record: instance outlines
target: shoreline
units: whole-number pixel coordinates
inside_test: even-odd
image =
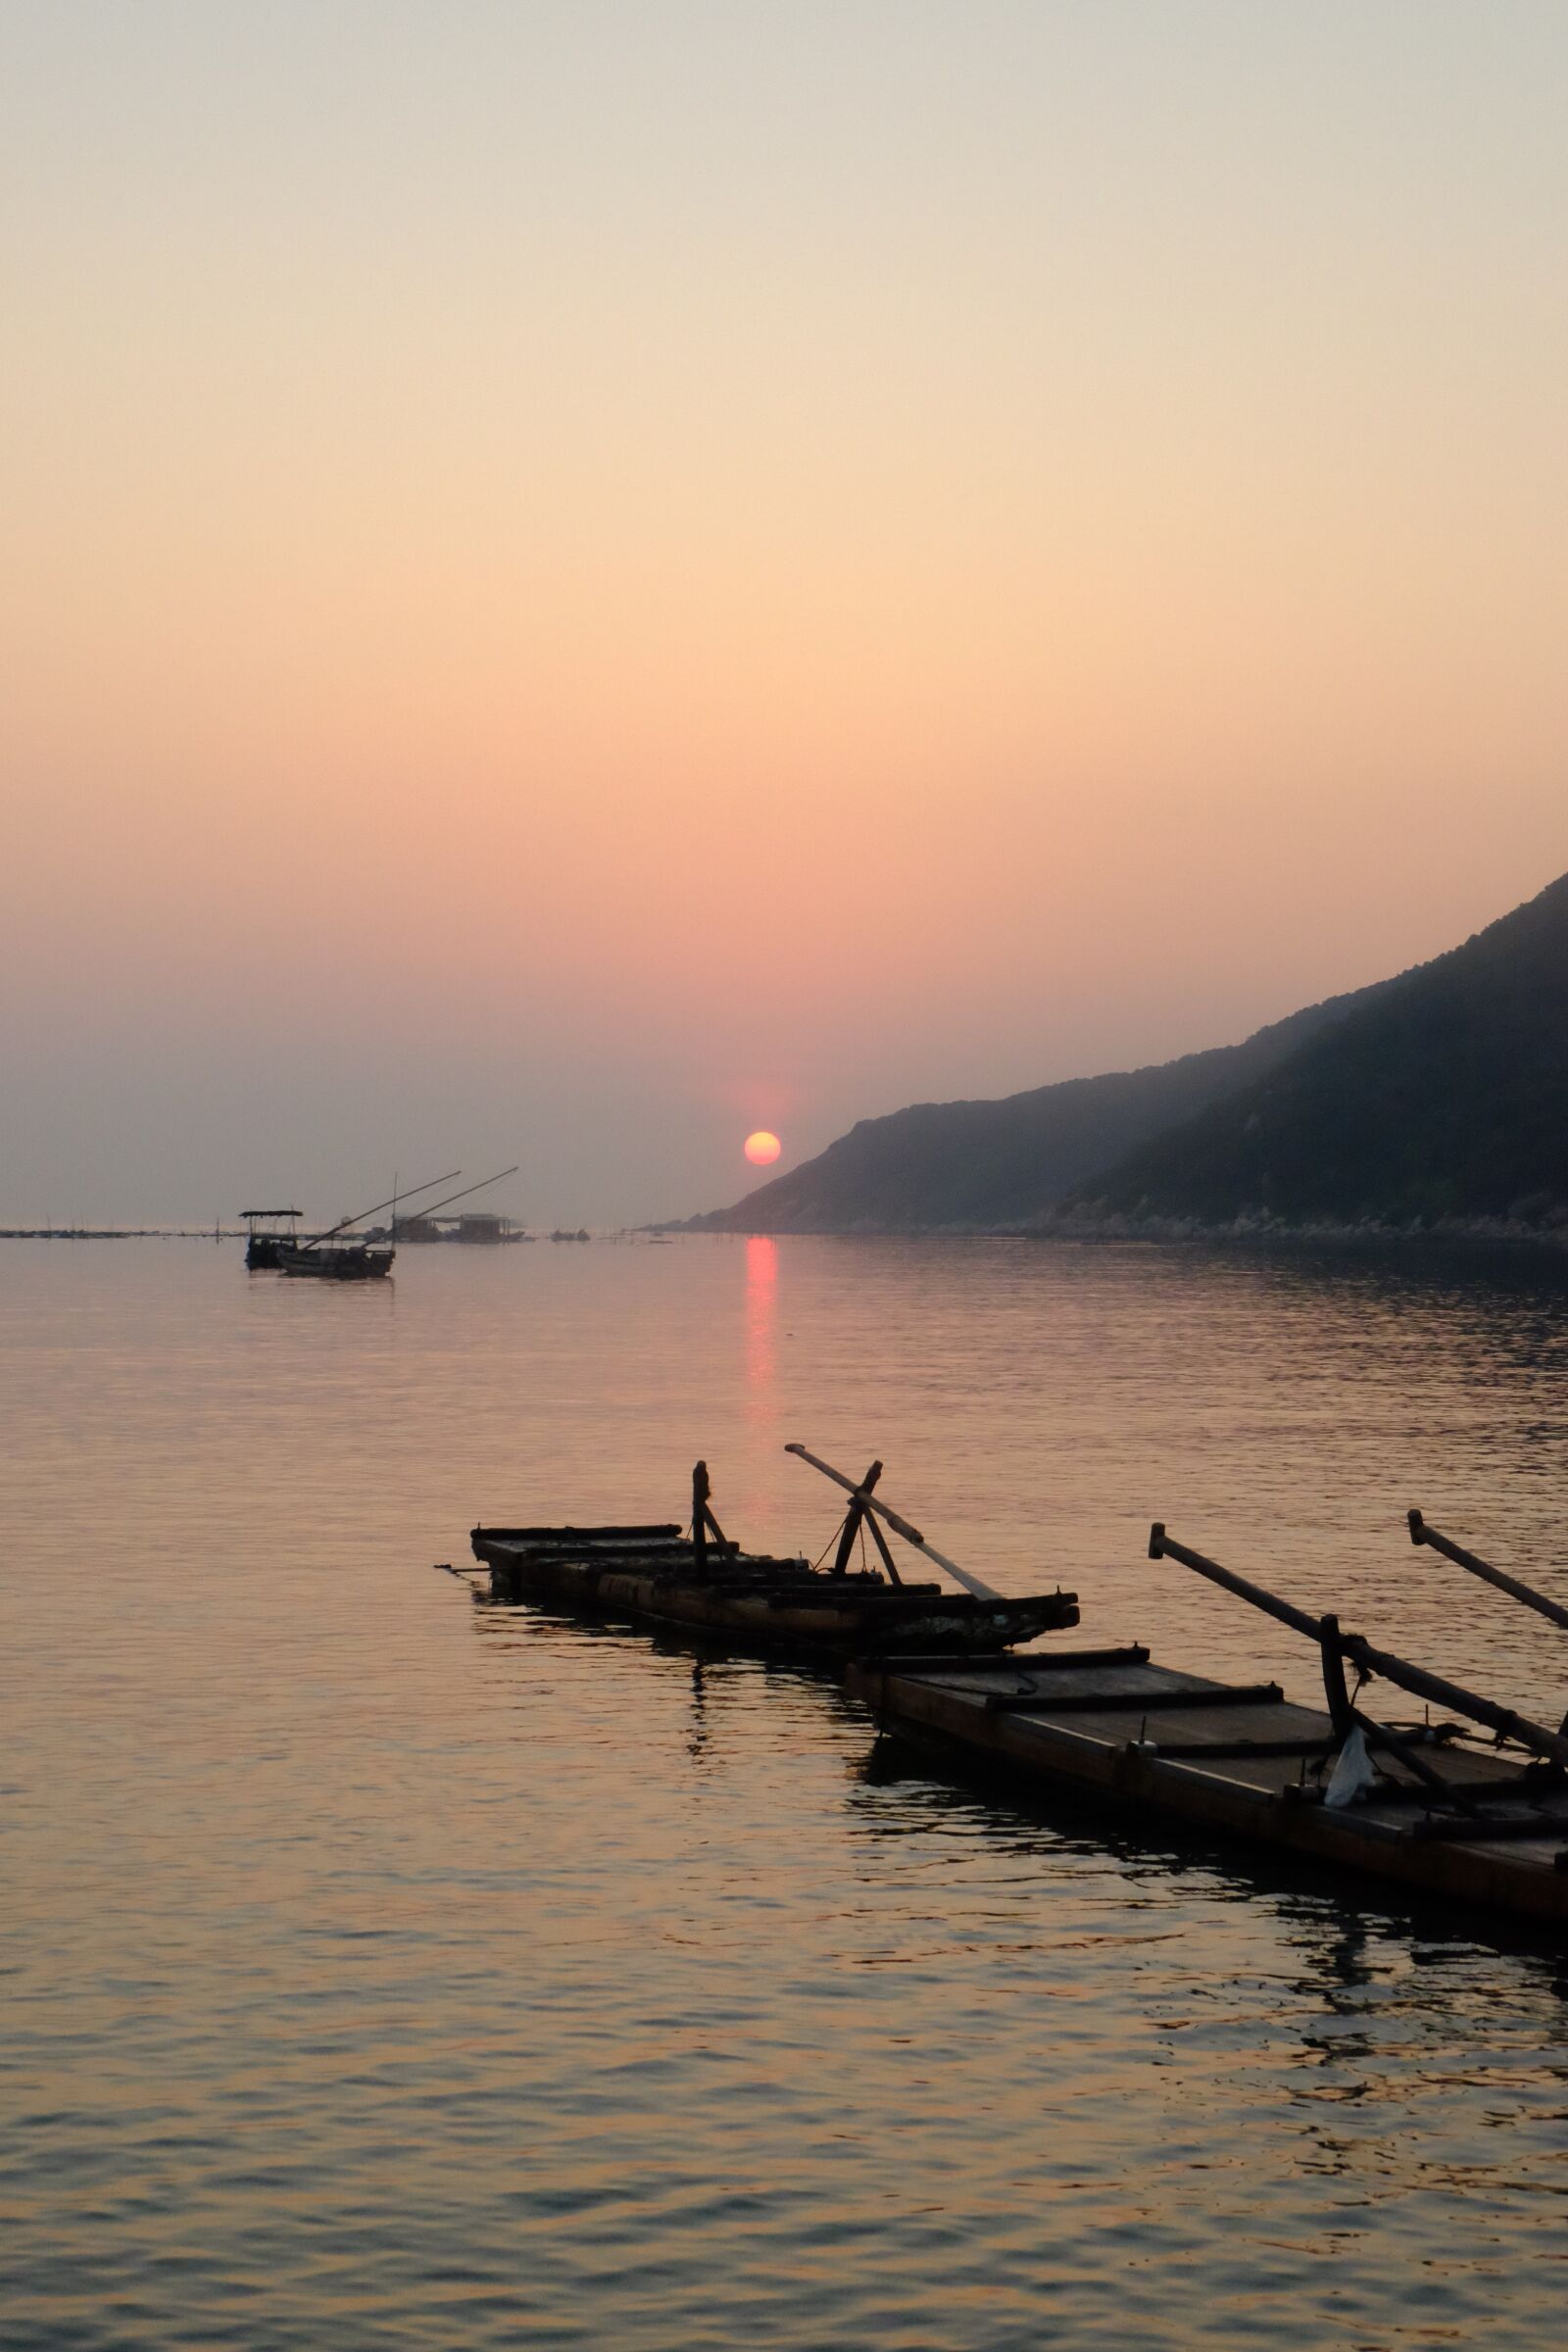
[[[809,1226],[674,1224],[648,1227],[646,1231],[683,1238],[748,1238],[927,1239],[1078,1243],[1221,1246],[1278,1250],[1319,1246],[1376,1249],[1498,1249],[1544,1251],[1558,1257],[1568,1252],[1568,1225],[1540,1229],[1504,1219],[1453,1219],[1431,1225],[1317,1220],[1296,1224],[1245,1216],[1221,1223],[1175,1217],[1139,1219],[1120,1215],[988,1225],[854,1224]]]

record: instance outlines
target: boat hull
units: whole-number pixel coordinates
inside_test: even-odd
[[[327,1282],[360,1282],[384,1279],[390,1274],[394,1253],[390,1249],[366,1248],[350,1250],[292,1250],[282,1255],[278,1262],[280,1271],[286,1276]]]

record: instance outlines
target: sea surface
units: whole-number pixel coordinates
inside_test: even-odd
[[[1129,1246],[700,1239],[402,1252],[389,1287],[325,1288],[245,1273],[234,1243],[0,1244],[0,2341],[8,2352],[222,2346],[257,2352],[499,2346],[884,2351],[1537,2349],[1561,2342],[1568,2275],[1568,1957],[1501,1930],[1079,1810],[943,1782],[823,1679],[486,1601],[464,1570],[472,1522],[681,1518],[701,1454],[727,1533],[815,1555],[835,1533],[835,1491],[781,1450],[793,1439],[857,1472],[881,1456],[884,1493],[949,1553],[1006,1589],[1076,1588],[1088,1640],[1145,1639],[1164,1661],[1314,1688],[1312,1657],[1296,1638],[1145,1548],[1150,1519],[1298,1600],[1555,1719],[1568,1695],[1568,1640],[1407,1542],[1406,1506],[1568,1600],[1568,1278],[1528,1258],[1268,1258]]]

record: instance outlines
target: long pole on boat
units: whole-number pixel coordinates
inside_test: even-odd
[[[301,1245],[302,1250],[309,1250],[327,1241],[380,1209],[389,1205],[390,1199],[401,1197],[407,1199],[411,1195],[395,1196],[342,1220],[327,1232],[311,1238]],[[435,1185],[449,1180],[463,1171],[449,1171],[441,1178],[430,1180],[415,1189],[416,1193],[431,1189]]]
[[[432,1216],[445,1207],[490,1185],[501,1181],[504,1177],[516,1172],[521,1163],[515,1163],[511,1167],[421,1209],[418,1213],[420,1218]]]
[[[1341,1633],[1336,1619],[1314,1617],[1170,1537],[1163,1524],[1155,1522],[1151,1530],[1149,1557],[1171,1557],[1315,1642],[1325,1654],[1332,1653],[1369,1676],[1378,1676],[1434,1704],[1483,1724],[1499,1736],[1564,1766],[1568,1766],[1568,1735],[1549,1730],[1515,1712],[1380,1648],[1359,1636]]]
[[[1564,1630],[1568,1630],[1568,1609],[1516,1578],[1496,1568],[1427,1524],[1420,1509],[1412,1509],[1406,1514],[1413,1545],[1427,1545],[1482,1581],[1488,1583]]]
[[[959,1585],[981,1600],[996,1601],[1004,1596],[971,1572],[965,1571],[931,1545],[916,1528],[872,1494],[864,1484],[857,1482],[808,1451],[803,1444],[786,1444],[785,1450],[802,1458],[852,1495],[863,1514],[879,1517],[906,1542],[954,1578]]]

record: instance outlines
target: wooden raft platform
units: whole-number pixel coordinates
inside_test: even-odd
[[[471,1533],[473,1554],[490,1567],[492,1597],[507,1600],[546,1597],[567,1608],[698,1632],[760,1651],[784,1649],[839,1658],[866,1654],[990,1651],[1078,1620],[1074,1595],[1058,1593],[992,1605],[968,1593],[948,1592],[936,1583],[893,1587],[872,1572],[832,1575],[812,1570],[808,1560],[728,1551],[697,1568],[691,1544],[675,1530],[502,1530],[477,1527]]]
[[[701,1633],[760,1653],[782,1650],[839,1662],[858,1655],[991,1653],[1079,1621],[1075,1594],[1059,1591],[1019,1598],[1002,1595],[938,1553],[916,1530],[873,1496],[879,1462],[858,1483],[806,1456],[851,1494],[831,1569],[820,1569],[805,1558],[748,1553],[726,1538],[713,1515],[706,1462],[694,1467],[690,1530],[673,1523],[611,1526],[474,1527],[471,1549],[490,1569],[493,1599],[545,1598],[571,1609]],[[900,1574],[878,1523],[883,1519],[967,1588],[953,1592],[934,1582],[910,1583]],[[851,1567],[856,1541],[868,1526],[882,1568]]]
[[[1395,1754],[1377,1754],[1378,1784],[1363,1801],[1331,1809],[1323,1792],[1343,1744],[1329,1712],[1289,1702],[1277,1685],[1232,1686],[1161,1667],[1136,1646],[1102,1650],[1039,1650],[992,1661],[874,1661],[852,1665],[847,1687],[869,1706],[880,1725],[923,1744],[958,1751],[1044,1783],[1070,1786],[1208,1829],[1308,1855],[1402,1889],[1419,1889],[1539,1920],[1568,1923],[1568,1777],[1561,1768],[1402,1731],[1401,1739],[1445,1793]]]

